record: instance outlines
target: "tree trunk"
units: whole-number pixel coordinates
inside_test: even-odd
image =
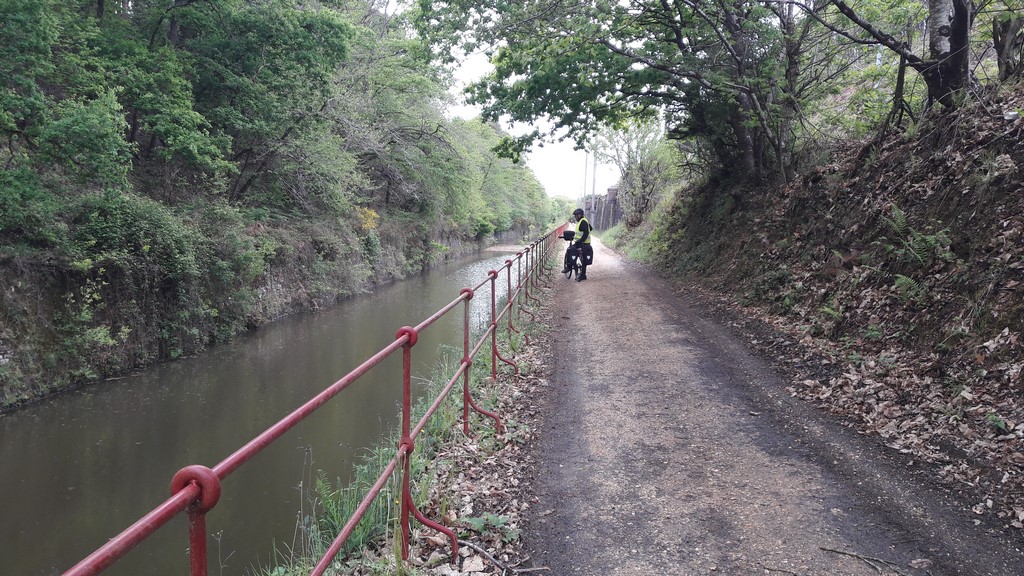
[[[755,118],[754,107],[750,94],[741,91],[736,94],[736,101],[738,106],[737,117],[732,119],[731,124],[736,136],[740,162],[744,177],[754,180],[761,178],[758,138],[755,129],[748,127],[749,120]],[[726,10],[724,17],[724,23],[732,42],[733,62],[734,69],[733,73],[736,84],[741,86],[746,83],[746,57],[748,50],[748,42],[740,19],[732,10]]]
[[[970,81],[969,68],[969,42],[971,25],[973,18],[973,2],[969,0],[929,0],[929,41],[930,59],[914,67],[922,74],[929,89],[929,100],[936,101],[949,108],[955,108],[957,104],[957,95],[969,86]]]
[[[781,115],[777,137],[778,147],[777,157],[784,182],[788,183],[796,177],[793,155],[793,142],[795,138],[793,130],[798,114],[799,101],[797,94],[799,89],[800,63],[803,51],[802,44],[802,36],[796,25],[796,7],[792,4],[788,4],[785,9],[784,16],[782,23],[786,61],[785,80],[785,87],[781,104]]]
[[[954,7],[954,0],[928,0],[929,14],[927,21],[929,32],[929,51],[931,59],[936,59],[950,52],[950,40]]]
[[[170,46],[179,47],[180,37],[180,27],[176,18],[171,18],[169,22],[167,36]]]
[[[1021,34],[1021,30],[1024,25],[1024,19],[1006,14],[1002,14],[993,19],[993,43],[996,54],[1000,81],[1005,81],[1016,76],[1020,76],[1023,69],[1021,65],[1022,53],[1024,46],[1024,35]]]
[[[130,115],[129,126],[129,132],[127,140],[130,143],[134,143],[137,138],[139,124],[138,115],[138,109],[133,108]]]
[[[736,134],[739,159],[745,178],[756,179],[760,177],[760,173],[758,169],[757,148],[755,141],[755,136],[747,125],[748,120],[752,117],[752,106],[748,95],[741,93],[736,96],[738,107],[736,116],[731,123]]]

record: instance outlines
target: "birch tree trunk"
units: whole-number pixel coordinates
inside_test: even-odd
[[[971,27],[973,20],[973,2],[969,0],[929,0],[929,45],[930,57],[924,66],[914,66],[922,73],[929,88],[929,97],[947,107],[953,108],[957,106],[957,95],[970,85],[969,64],[969,43]]]
[[[929,36],[929,44],[930,58],[937,59],[950,53],[950,41],[953,13],[953,0],[928,0],[929,12],[927,21]]]

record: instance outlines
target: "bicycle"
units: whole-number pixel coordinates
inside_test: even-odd
[[[564,230],[562,236],[563,239],[568,241],[569,245],[564,262],[563,269],[567,279],[579,278],[582,268],[579,262],[580,255],[577,250],[572,250],[572,242],[575,236],[575,231],[571,230]]]

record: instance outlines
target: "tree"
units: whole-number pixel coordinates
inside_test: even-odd
[[[622,175],[619,183],[621,203],[627,228],[635,228],[641,224],[654,206],[660,194],[664,192],[667,185],[675,176],[679,162],[673,145],[665,139],[660,120],[653,119],[633,123],[621,130],[603,130],[599,133],[595,146],[595,154],[603,161],[614,163]]]
[[[1000,81],[1006,81],[1012,78],[1024,75],[1024,35],[1022,31],[1024,27],[1024,19],[1011,12],[1006,12],[996,16],[993,20],[993,44],[996,54]]]
[[[203,3],[188,4],[175,12],[181,49],[189,52],[198,64],[193,84],[197,110],[212,123],[214,128],[230,137],[234,147],[232,160],[238,163],[238,174],[230,187],[229,194],[232,199],[240,199],[275,162],[281,149],[306,126],[317,121],[319,113],[331,98],[334,72],[347,56],[351,27],[337,12],[327,9],[307,9],[282,3],[254,3],[221,0],[219,5]]]
[[[928,58],[923,58],[914,53],[908,42],[898,40],[858,14],[845,0],[832,0],[838,10],[852,22],[868,33],[874,40],[896,53],[912,68],[921,74],[928,88],[929,102],[937,102],[948,108],[956,107],[958,98],[971,83],[970,70],[970,41],[976,9],[972,0],[929,0],[927,21],[928,33]]]
[[[613,125],[628,118],[664,117],[670,138],[700,138],[707,141],[723,166],[738,166],[743,177],[791,177],[796,123],[809,99],[822,96],[802,81],[802,75],[814,67],[828,68],[830,62],[808,54],[822,27],[784,3],[748,1],[706,3],[692,0],[573,1],[534,0],[512,3],[496,1],[457,0],[422,2],[419,19],[421,31],[430,37],[440,57],[448,57],[454,51],[486,51],[496,71],[471,89],[471,100],[483,106],[486,119],[508,118],[514,122],[551,121],[554,133],[575,139],[580,147],[600,125]],[[527,148],[539,135],[533,133],[508,145],[512,154]],[[817,74],[819,83],[834,78],[828,74]]]
[[[0,0],[0,60],[0,130],[6,142],[5,165],[10,166],[20,154],[19,149],[33,138],[50,103],[45,94],[41,85],[54,68],[52,61],[52,48],[59,36],[59,24],[47,0]]]

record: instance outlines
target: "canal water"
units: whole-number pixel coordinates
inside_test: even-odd
[[[164,364],[127,377],[95,384],[0,418],[0,575],[36,576],[62,573],[167,498],[171,476],[185,465],[200,464],[211,467],[394,340],[398,327],[417,324],[458,296],[460,289],[484,281],[488,270],[500,268],[511,252],[493,249],[349,300],[329,310],[286,318],[202,355]],[[329,479],[348,479],[353,462],[366,447],[378,445],[397,424],[401,391],[400,352],[355,383],[223,482],[221,500],[208,515],[210,575],[252,574],[272,561],[275,543],[280,549],[292,543],[301,509],[307,508],[309,475],[321,470]],[[183,514],[103,574],[187,575],[187,523]],[[461,348],[462,311],[458,309],[422,333],[413,351],[414,376],[429,377],[444,344]],[[490,291],[481,289],[471,306],[472,323],[489,321]],[[498,299],[504,297],[505,275],[498,276]]]

